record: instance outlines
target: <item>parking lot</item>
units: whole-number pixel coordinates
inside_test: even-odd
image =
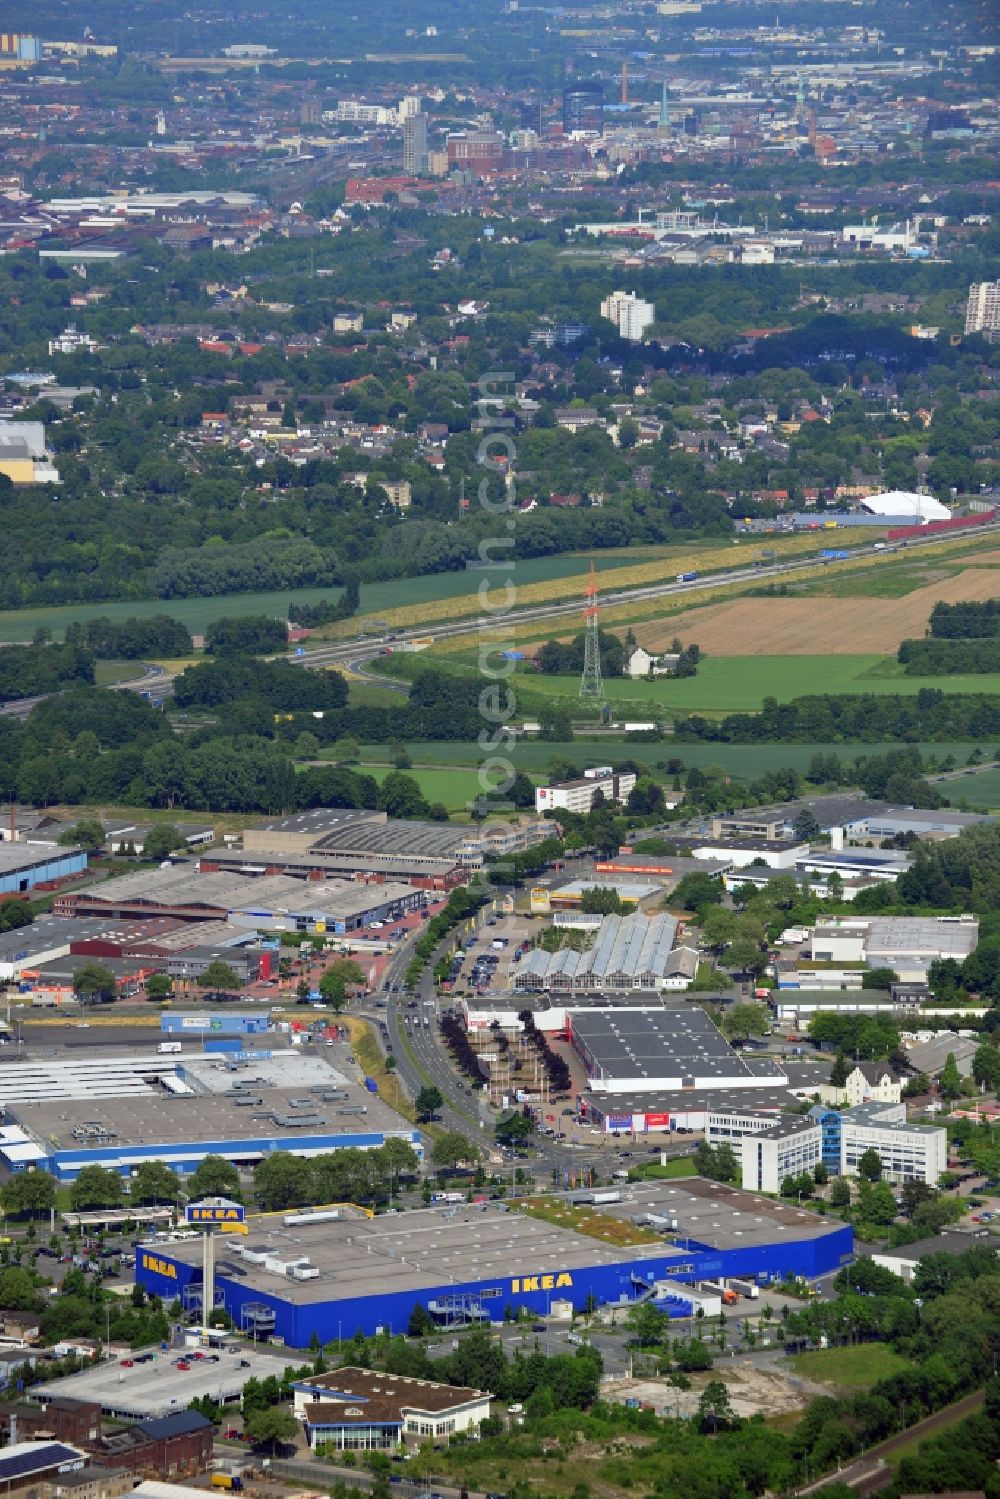
[[[487,915],[474,933],[462,938],[462,950],[455,955],[450,976],[442,986],[445,993],[466,993],[483,995],[493,990],[508,990],[512,973],[522,952],[526,950],[541,928],[536,920],[522,915],[500,916]]]
[[[238,1399],[249,1377],[261,1379],[273,1374],[280,1378],[287,1364],[293,1360],[280,1354],[266,1353],[243,1347],[196,1350],[174,1348],[166,1352],[159,1347],[122,1354],[119,1359],[88,1368],[78,1373],[33,1387],[32,1394],[99,1402],[106,1415],[138,1420],[186,1409],[194,1397],[207,1395],[219,1402]]]

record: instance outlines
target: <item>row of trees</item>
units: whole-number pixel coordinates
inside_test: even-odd
[[[338,599],[322,599],[312,603],[293,600],[288,605],[288,620],[304,628],[314,629],[353,616],[360,608],[360,581],[356,572],[350,572],[345,577],[344,589]]]
[[[258,1163],[253,1172],[254,1196],[259,1207],[266,1211],[300,1207],[333,1202],[352,1202],[367,1205],[385,1203],[398,1188],[401,1178],[413,1178],[419,1165],[417,1152],[403,1139],[389,1139],[382,1146],[372,1150],[344,1149],[313,1158],[302,1157],[289,1151],[273,1152]]]
[[[774,698],[765,699],[759,714],[733,713],[717,721],[697,715],[676,720],[674,739],[731,743],[856,742],[987,740],[1000,736],[1000,701],[986,694],[946,694],[938,688],[923,688],[913,696],[860,694],[847,696],[823,695],[804,697],[780,705]]]
[[[901,641],[896,657],[906,668],[906,676],[942,676],[963,674],[985,674],[1000,671],[1000,638],[991,637],[971,640],[943,639],[912,639]]]
[[[205,650],[216,656],[253,656],[282,651],[287,647],[287,624],[284,619],[263,615],[222,618],[208,625],[205,632]],[[343,706],[343,700],[329,706]]]
[[[99,659],[137,660],[152,657],[182,658],[189,655],[193,648],[191,633],[179,621],[166,614],[156,614],[148,617],[130,617],[118,620],[102,616],[82,622],[74,621],[67,625],[64,638],[66,644],[83,648]]]
[[[934,605],[929,618],[929,630],[931,637],[940,640],[969,640],[977,638],[989,638],[1000,634],[1000,597],[983,600],[967,600],[954,603],[939,602]]]
[[[247,649],[283,649],[287,640],[285,623],[274,619],[219,621],[210,644],[206,636],[206,646],[228,658],[187,667],[175,681],[174,696],[179,707],[214,708],[248,700],[264,705],[271,713],[339,709],[347,704],[347,686],[344,677],[336,671],[321,672],[309,671],[284,661],[264,662],[248,658]]]
[[[55,692],[69,684],[94,683],[94,658],[90,651],[76,644],[40,644],[31,646],[9,645],[0,652],[0,702]]]
[[[570,641],[548,640],[535,653],[535,663],[538,670],[545,674],[568,675],[579,675],[583,669],[585,649],[585,632],[579,632]],[[598,636],[602,673],[609,677],[620,677],[623,673],[627,650],[620,637],[599,627]]]

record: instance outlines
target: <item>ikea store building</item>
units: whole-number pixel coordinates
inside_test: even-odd
[[[589,1193],[590,1209],[624,1221],[624,1246],[550,1224],[503,1201],[456,1205],[372,1218],[296,1213],[253,1220],[246,1237],[228,1236],[216,1245],[215,1305],[224,1307],[242,1332],[302,1348],[316,1335],[323,1344],[361,1332],[405,1333],[413,1308],[421,1304],[442,1327],[501,1320],[507,1307],[547,1315],[561,1301],[581,1311],[587,1304],[627,1304],[638,1299],[651,1300],[677,1316],[691,1312],[683,1291],[698,1282],[737,1278],[764,1285],[792,1274],[812,1279],[840,1268],[853,1258],[851,1226],[752,1193],[696,1178],[687,1181],[631,1185],[622,1192]],[[162,1236],[138,1247],[136,1278],[148,1290],[193,1312],[202,1312],[201,1244]]]

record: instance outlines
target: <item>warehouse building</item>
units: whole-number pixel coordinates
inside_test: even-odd
[[[610,1093],[587,1090],[579,1096],[580,1115],[589,1126],[612,1138],[704,1131],[713,1111],[726,1107],[741,1113],[764,1111],[773,1121],[780,1112],[793,1110],[801,1101],[791,1087],[783,1085],[781,1077],[761,1076],[760,1085],[750,1088],[654,1090],[650,1092]]]
[[[980,1250],[985,1247],[983,1239],[965,1232],[956,1231],[942,1233],[894,1249],[872,1254],[871,1259],[873,1263],[889,1270],[908,1284],[912,1283],[918,1273],[921,1259],[930,1255],[961,1256],[975,1248]],[[994,1241],[987,1245],[995,1253],[999,1253]]]
[[[891,916],[853,917],[817,922],[810,939],[809,954],[812,961],[863,963],[870,969],[890,968],[907,980],[924,980],[931,962],[946,958],[961,962],[977,948],[979,933],[978,917],[967,914],[956,916],[908,917]]]
[[[903,1007],[894,999],[889,991],[860,987],[832,992],[819,988],[795,987],[790,983],[788,988],[772,992],[770,1002],[780,1023],[804,1029],[815,1015],[824,1013],[896,1016]]]
[[[852,1259],[851,1226],[716,1183],[694,1179],[681,1183],[635,1184],[626,1200],[593,1209],[638,1225],[661,1225],[662,1239],[649,1240],[648,1227],[637,1243],[611,1244],[510,1209],[506,1203],[457,1205],[365,1220],[339,1220],[286,1226],[277,1218],[262,1220],[245,1239],[228,1240],[216,1266],[216,1299],[240,1329],[259,1338],[276,1337],[292,1348],[306,1348],[315,1335],[322,1344],[360,1329],[365,1334],[404,1331],[416,1306],[423,1306],[440,1326],[501,1322],[506,1310],[548,1313],[557,1299],[579,1310],[592,1303],[622,1305],[669,1294],[668,1287],[727,1277],[745,1277],[767,1284],[791,1273],[811,1278],[834,1271]],[[149,1291],[190,1308],[201,1308],[201,1245],[184,1241],[139,1246],[136,1279]]]
[[[540,817],[522,816],[507,822],[464,824],[388,818],[385,812],[336,809],[312,809],[272,821],[259,828],[244,831],[243,852],[256,853],[263,860],[281,854],[335,857],[356,872],[384,873],[403,864],[415,880],[439,877],[443,863],[453,884],[471,869],[481,868],[486,857],[510,855],[527,850],[551,835],[551,826]]]
[[[548,1034],[570,1035],[570,1011],[599,1010],[616,1011],[639,1007],[649,1009],[676,1009],[676,1002],[667,985],[662,992],[600,990],[562,994],[556,991],[544,994],[527,990],[489,991],[483,995],[461,997],[457,1002],[469,1032],[486,1031],[494,1024],[510,1034],[519,1034],[523,1029],[521,1014],[529,1012],[537,1029]],[[720,997],[702,995],[703,999],[721,1003]],[[688,950],[675,948],[673,957]]]
[[[804,813],[814,817],[821,831],[830,835],[835,848],[846,842],[889,840],[899,834],[912,833],[921,838],[938,839],[955,837],[966,828],[994,820],[987,815],[964,812],[948,807],[933,810],[898,806],[845,793],[831,794],[799,799],[774,807],[748,809],[712,817],[711,828],[713,836],[752,836],[775,840],[794,837],[796,820]]]
[[[58,1006],[81,1002],[76,990],[76,974],[85,965],[86,959],[71,954],[67,957],[50,959],[22,973],[21,988],[30,995],[33,1006]],[[102,965],[114,978],[114,999],[129,1000],[140,994],[148,977],[156,970],[154,964],[137,959],[110,958],[102,961]]]
[[[989,815],[964,812],[951,808],[933,810],[895,807],[884,805],[871,809],[844,823],[844,835],[851,840],[867,839],[876,842],[911,833],[921,838],[937,841],[956,837],[967,828],[996,820]]]
[[[629,1094],[691,1090],[749,1089],[781,1086],[788,1081],[771,1059],[743,1057],[731,1047],[703,1009],[695,1007],[688,1009],[624,1008],[567,1011],[571,1042],[586,1066],[590,1088],[594,1093]]]
[[[56,1485],[65,1476],[83,1469],[87,1462],[87,1454],[82,1450],[63,1442],[39,1440],[12,1443],[0,1451],[0,1493],[7,1495],[32,1491],[36,1493],[44,1484]]]
[[[244,849],[214,850],[200,861],[202,871],[254,876],[286,875],[300,880],[349,879],[369,873],[368,862],[357,855]],[[468,880],[468,870],[451,857],[405,856],[381,855],[376,863],[378,876],[387,879],[398,879],[419,887],[424,895],[432,891],[446,891]]]
[[[26,844],[7,841],[0,843],[0,896],[25,895],[38,887],[51,887],[64,880],[83,873],[87,868],[88,856],[84,849],[41,844]]]
[[[662,886],[657,882],[632,880],[624,878],[609,880],[576,880],[554,889],[543,886],[533,887],[530,893],[530,908],[533,914],[580,913],[584,896],[598,892],[614,892],[624,906],[638,911],[663,895]]]
[[[375,920],[392,921],[419,906],[424,893],[412,885],[381,880],[370,883],[342,880],[304,881],[285,875],[246,877],[202,870],[186,863],[163,868],[139,870],[89,889],[59,898],[53,905],[58,914],[115,917],[169,916],[184,921],[225,922],[237,928],[264,930],[342,933],[359,929]]]
[[[153,823],[141,823],[120,819],[103,819],[106,836],[106,846],[111,853],[129,852],[141,855],[144,851],[145,840],[158,825]],[[185,847],[191,851],[211,845],[215,838],[214,828],[210,825],[185,822],[171,822],[170,827],[183,838]]]
[[[701,863],[727,863],[733,872],[731,879],[745,868],[765,866],[772,871],[789,871],[794,869],[798,861],[808,854],[808,845],[796,840],[784,841],[763,838],[721,839],[709,842],[693,841],[691,848],[692,856]]]
[[[602,920],[592,947],[583,952],[568,948],[550,953],[540,948],[532,949],[518,964],[513,977],[514,989],[571,993],[600,990],[655,990],[665,988],[673,971],[670,960],[677,932],[677,921],[669,915],[650,917],[637,914],[629,916],[607,916]]]
[[[721,877],[733,870],[732,862],[726,859],[710,860],[696,859],[689,855],[658,856],[631,853],[616,855],[609,859],[597,859],[594,864],[595,875],[626,879],[632,877],[640,881],[658,882],[661,893],[670,893],[686,874],[695,873]]]
[[[85,921],[41,915],[30,925],[0,934],[0,981],[9,982],[27,978],[34,968],[49,961],[66,957],[81,940],[97,939],[112,928],[110,923],[96,919]]]
[[[33,1167],[50,1171],[60,1182],[72,1182],[85,1165],[97,1164],[127,1177],[144,1161],[161,1160],[182,1175],[193,1172],[205,1155],[216,1154],[247,1168],[277,1149],[309,1158],[345,1148],[373,1149],[396,1137],[422,1151],[420,1132],[394,1113],[380,1097],[342,1075],[321,1056],[308,1053],[230,1050],[228,1041],[198,1037],[204,1054],[115,1061],[111,1058],[53,1062],[36,1070],[34,1079],[5,1078],[25,1071],[25,1065],[0,1067],[0,1100],[4,1105],[4,1124],[0,1129],[0,1164],[13,1172]]]

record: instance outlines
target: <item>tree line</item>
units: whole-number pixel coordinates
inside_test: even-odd
[[[265,1211],[304,1207],[333,1202],[350,1202],[367,1205],[386,1203],[397,1188],[401,1177],[413,1178],[419,1165],[417,1153],[409,1143],[401,1139],[389,1139],[382,1146],[369,1150],[347,1148],[309,1159],[287,1151],[275,1152],[258,1162],[253,1174],[254,1197],[259,1207]]]
[[[907,676],[926,676],[993,673],[1000,671],[1000,639],[992,636],[987,638],[953,639],[910,639],[902,641],[897,652],[897,660],[905,666]]]
[[[10,645],[0,650],[0,703],[55,692],[70,684],[93,684],[95,679],[94,654],[77,644]]]
[[[232,637],[228,626],[242,627],[247,621],[225,621],[227,628],[215,641],[214,648],[223,651],[225,659],[188,666],[177,678],[174,685],[174,700],[180,708],[215,708],[243,700],[259,703],[273,713],[338,709],[346,706],[348,694],[345,678],[337,671],[317,672],[294,666],[286,661],[258,661],[242,653],[230,655],[224,641]],[[278,621],[259,621],[260,625],[279,624],[282,648],[286,640],[285,625]],[[250,620],[250,630],[256,630],[258,622]],[[244,631],[240,628],[234,632],[243,638]],[[259,633],[262,640],[267,633],[261,629]]]
[[[759,713],[734,713],[715,722],[696,714],[676,720],[674,740],[732,743],[751,742],[853,742],[985,740],[1000,735],[1000,698],[986,694],[948,694],[937,688],[921,688],[914,696],[861,694],[806,696],[781,705],[774,698],[766,698]]]
[[[133,617],[117,620],[102,616],[84,622],[72,621],[65,629],[65,644],[81,647],[100,659],[134,660],[160,656],[177,658],[190,655],[193,645],[191,634],[180,622],[165,613],[146,617]]]
[[[934,605],[929,618],[929,631],[932,638],[939,639],[961,639],[990,638],[1000,634],[1000,597],[984,600],[969,600],[953,603],[939,602]]]
[[[216,656],[252,656],[285,650],[288,642],[287,625],[284,620],[271,616],[251,616],[226,617],[209,624],[205,632],[205,651]]]
[[[357,573],[352,571],[345,574],[344,590],[338,599],[324,599],[311,603],[293,600],[288,605],[288,619],[302,627],[312,629],[356,615],[360,605],[360,581]]]

